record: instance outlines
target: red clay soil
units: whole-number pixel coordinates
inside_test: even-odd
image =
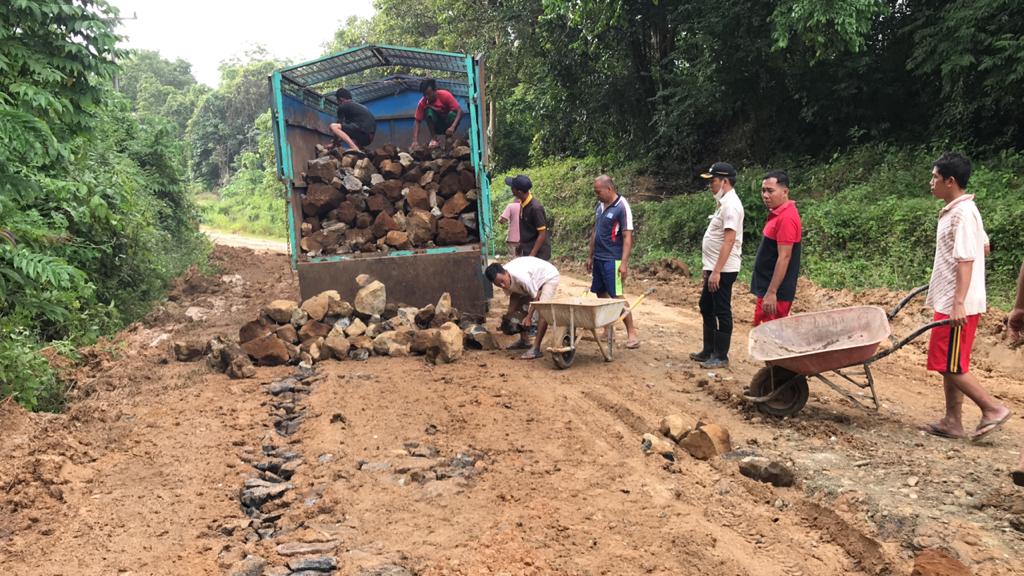
[[[219,246],[212,256],[218,276],[186,275],[148,318],[86,354],[87,362],[69,372],[75,380],[66,414],[30,414],[9,403],[0,406],[0,575],[224,574],[247,553],[267,559],[269,573],[287,562],[276,551],[281,543],[335,541],[339,575],[366,575],[383,566],[402,566],[416,575],[558,574],[771,575],[910,574],[916,550],[942,548],[980,575],[1024,574],[1024,493],[1007,479],[1024,435],[1020,419],[977,444],[927,437],[915,429],[942,411],[941,381],[924,370],[921,346],[911,346],[876,365],[881,411],[859,410],[822,385],[812,383],[810,402],[800,414],[784,420],[763,417],[740,397],[758,365],[745,354],[751,300],[737,287],[733,369],[710,375],[686,359],[701,338],[696,282],[676,275],[647,275],[632,282],[633,292],[655,284],[659,290],[636,312],[644,346],[626,351],[621,330],[613,363],[602,362],[594,342],[584,341],[572,369],[556,371],[549,360],[520,361],[510,352],[469,352],[455,365],[431,366],[420,357],[318,363],[321,379],[303,402],[309,414],[297,433],[284,439],[274,431],[265,384],[295,372],[291,367],[259,368],[256,379],[232,380],[197,363],[175,362],[171,342],[230,336],[272,298],[296,298],[297,286],[285,255]],[[796,471],[797,486],[779,489],[741,476],[734,459],[695,460],[678,450],[676,462],[642,454],[639,440],[669,412],[727,427],[736,451],[778,459]],[[245,463],[270,444],[302,454],[275,536],[248,543],[238,492],[255,470]],[[984,319],[973,370],[991,391],[1024,416],[1021,354],[997,343],[998,313]],[[846,294],[802,285],[797,311],[864,303],[892,304],[892,293]],[[918,305],[893,327],[898,335],[926,318]],[[577,295],[587,284],[565,277],[561,292]],[[966,421],[975,422],[978,410],[967,406]]]

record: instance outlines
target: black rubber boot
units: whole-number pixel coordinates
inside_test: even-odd
[[[714,345],[714,337],[715,331],[712,327],[705,325],[703,331],[703,348],[700,352],[690,353],[689,355],[690,359],[699,362],[705,362],[711,359],[713,355]]]
[[[701,367],[706,369],[725,368],[729,367],[728,353],[731,346],[731,333],[727,332],[715,331],[713,339],[714,349],[711,358],[701,364]]]

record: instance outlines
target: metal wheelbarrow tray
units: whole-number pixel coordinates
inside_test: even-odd
[[[790,416],[804,407],[809,394],[807,379],[814,378],[824,383],[857,405],[868,408],[862,399],[871,399],[875,411],[880,407],[871,370],[871,364],[889,355],[931,329],[950,322],[946,320],[926,324],[892,346],[879,352],[879,346],[891,336],[890,320],[913,298],[927,290],[926,286],[913,290],[889,313],[877,306],[862,306],[799,314],[767,322],[751,330],[748,341],[748,350],[751,357],[767,364],[752,379],[746,398],[755,403],[762,412],[776,416]],[[868,389],[870,394],[848,391],[849,384],[861,390]],[[830,377],[839,379],[835,383]]]
[[[546,349],[551,355],[556,367],[562,369],[568,369],[574,361],[577,345],[588,332],[592,335],[606,361],[612,361],[613,341],[613,331],[609,330],[606,343],[602,343],[596,330],[610,326],[622,319],[639,305],[646,296],[654,291],[649,289],[626,309],[628,302],[624,299],[569,297],[560,297],[549,300],[532,302],[531,306],[544,318],[555,336],[554,341],[558,345]]]

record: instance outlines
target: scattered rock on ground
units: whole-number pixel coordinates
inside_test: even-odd
[[[759,481],[769,483],[778,487],[786,487],[794,485],[794,474],[788,467],[780,462],[771,460],[765,457],[751,456],[741,460],[739,464],[739,469],[742,474],[747,477]]]
[[[267,561],[257,556],[249,556],[244,559],[236,563],[226,572],[227,576],[262,576]]]
[[[647,433],[643,435],[641,443],[641,449],[646,454],[658,454],[669,460],[675,461],[675,444],[664,438],[654,434]]]
[[[695,458],[702,460],[707,460],[714,457],[732,450],[730,436],[728,430],[715,424],[703,424],[698,428],[689,432],[679,441],[679,445]]]
[[[354,307],[357,312],[367,315],[379,315],[383,313],[386,306],[386,290],[384,284],[378,281],[373,281],[358,291],[354,301]]]
[[[200,360],[205,354],[205,347],[201,345],[191,342],[184,342],[178,341],[173,344],[174,353],[177,360],[183,362],[190,362]]]
[[[659,430],[661,434],[677,442],[687,434],[689,428],[681,415],[673,414],[664,417],[661,422]]]
[[[915,558],[914,566],[910,576],[971,576],[971,571],[962,563],[945,552],[937,549],[928,549],[920,552]]]

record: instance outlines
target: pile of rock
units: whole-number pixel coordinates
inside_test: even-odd
[[[478,242],[479,235],[476,208],[480,192],[476,174],[470,159],[470,149],[465,142],[456,142],[449,152],[439,149],[404,152],[391,145],[382,146],[365,157],[343,153],[338,149],[317,145],[317,158],[307,162],[304,178],[307,186],[301,197],[303,217],[300,246],[303,254],[308,257],[359,252],[384,252],[447,245],[459,245]]]
[[[325,291],[301,303],[288,300],[276,300],[265,306],[257,318],[243,325],[238,332],[241,349],[258,365],[300,364],[310,366],[317,362],[328,360],[365,360],[371,356],[407,356],[417,354],[425,355],[432,363],[451,363],[462,357],[464,348],[491,349],[495,347],[493,336],[473,319],[465,317],[453,306],[448,292],[442,295],[436,305],[417,308],[388,303],[385,284],[362,276],[358,281],[361,287],[352,303],[347,302],[335,291]]]

